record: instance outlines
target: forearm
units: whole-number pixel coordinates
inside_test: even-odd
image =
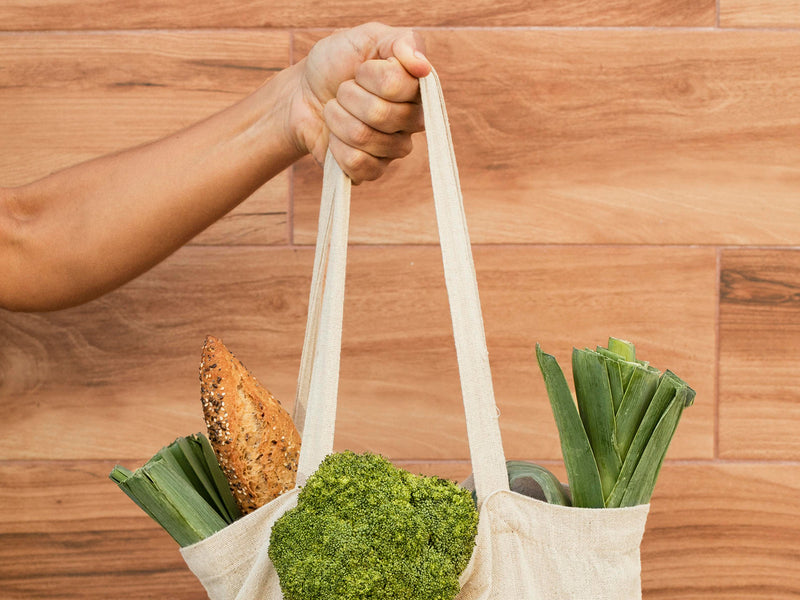
[[[10,258],[0,266],[0,305],[19,310],[49,310],[72,305],[94,298],[149,269],[240,203],[264,183],[304,154],[292,137],[288,123],[290,107],[299,74],[298,65],[278,74],[247,98],[204,121],[154,143],[107,156],[61,171],[27,186],[8,192],[0,219],[0,254]]]
[[[405,156],[411,149],[411,133],[423,129],[417,78],[427,75],[432,67],[420,52],[421,42],[411,31],[373,23],[334,34],[320,41],[302,61],[276,75],[253,94],[211,118],[157,142],[90,161],[14,190],[0,188],[0,307],[18,310],[52,310],[86,302],[124,283],[152,267],[241,202],[265,182],[309,151],[320,164],[329,150],[354,183],[377,178],[392,160]]]

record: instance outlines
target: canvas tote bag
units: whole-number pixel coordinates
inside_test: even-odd
[[[510,492],[495,403],[475,273],[447,117],[438,79],[434,72],[421,82],[432,182],[467,425],[468,439],[480,516],[476,544],[470,563],[460,577],[462,588],[457,600],[633,600],[641,598],[640,548],[649,506],[615,509],[587,509],[552,505]],[[350,183],[329,155],[326,162],[308,320],[298,386],[296,423],[304,422],[303,442],[298,469],[298,487],[313,473],[326,455],[332,452],[338,383],[349,209]],[[271,527],[284,512],[297,504],[297,487],[208,538],[181,550],[184,560],[204,586],[211,600],[278,600],[283,598],[276,573],[267,554]]]

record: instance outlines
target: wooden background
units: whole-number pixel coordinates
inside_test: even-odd
[[[532,352],[537,341],[567,365],[571,346],[592,346],[612,335],[634,340],[642,357],[680,374],[697,389],[696,405],[685,414],[657,487],[642,550],[645,599],[800,598],[800,391],[800,1],[790,0],[618,0],[354,2],[175,0],[5,0],[0,12],[0,185],[16,186],[73,163],[164,135],[234,102],[299,57],[328,30],[373,19],[420,28],[445,86],[472,238],[507,457],[536,460],[561,472],[558,439]],[[106,478],[115,462],[134,468],[173,438],[202,429],[197,370],[204,335],[218,335],[284,403],[291,406],[305,321],[321,172],[306,159],[265,186],[241,206],[151,272],[101,299],[74,309],[44,314],[0,314],[0,598],[202,598],[205,594],[180,559],[176,546]],[[462,479],[470,471],[451,334],[427,175],[424,137],[417,137],[416,151],[381,180],[354,190],[337,447],[380,451],[413,470]]]

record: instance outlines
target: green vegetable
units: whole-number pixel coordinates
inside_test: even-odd
[[[452,600],[459,592],[459,576],[468,563],[474,547],[478,518],[470,493],[451,482],[435,477],[418,476],[397,468],[380,455],[345,452],[329,455],[299,493],[297,505],[277,520],[272,529],[268,553],[279,576],[285,600],[397,600]]]
[[[632,506],[649,502],[657,476],[663,463],[669,444],[676,429],[682,412],[684,408],[684,398],[687,392],[686,388],[682,388],[676,395],[660,419],[643,453],[630,481],[625,490],[620,506]]]
[[[692,405],[696,393],[686,383],[670,371],[662,373],[644,361],[637,359],[633,343],[610,337],[608,348],[573,350],[572,364],[577,404],[573,399],[562,372],[555,358],[542,352],[537,343],[536,352],[559,433],[574,506],[587,507],[625,507],[649,502],[662,464],[684,408]]]
[[[605,360],[610,389],[612,396],[614,414],[616,415],[622,403],[624,396],[625,386],[623,385],[622,370],[619,362],[615,360]]]
[[[554,356],[544,353],[537,343],[536,350],[537,358],[540,366],[560,437],[563,458],[566,468],[574,506],[599,508],[604,506],[604,497],[598,469],[588,437],[563,373]]]
[[[506,464],[510,489],[515,491],[525,489],[528,481],[533,481],[541,490],[547,503],[565,506],[571,506],[571,501],[557,477],[546,468],[531,462],[508,460]]]
[[[654,394],[659,382],[660,374],[656,369],[635,366],[616,416],[616,446],[620,457],[624,460],[630,446],[631,442],[637,431],[648,405]]]
[[[202,540],[230,524],[240,516],[226,479],[219,466],[213,451],[206,437],[200,433],[179,439],[163,448],[145,464],[133,472],[117,464],[110,474],[110,478],[141,508],[158,523],[183,547]]]
[[[587,350],[575,350],[572,357],[573,373],[579,412],[593,452],[601,481],[603,496],[609,495],[616,482],[622,463],[616,448],[616,427],[613,400],[605,360],[601,354]]]
[[[609,507],[619,507],[637,505],[636,498],[649,498],[655,485],[655,476],[652,483],[643,475],[649,471],[657,475],[672,436],[666,437],[668,424],[664,426],[661,434],[656,438],[655,430],[674,402],[681,407],[681,411],[674,415],[675,420],[671,427],[673,434],[683,409],[692,405],[696,393],[671,371],[666,371],[661,377],[658,387],[651,400],[642,422],[637,431],[625,460],[617,484],[605,504]],[[638,469],[640,461],[644,465],[635,484],[630,480]],[[657,463],[652,460],[651,456],[661,456]],[[645,460],[645,452],[650,448],[648,454]]]
[[[631,342],[612,337],[609,337],[607,350],[621,357],[625,362],[636,362],[636,355],[635,346]]]

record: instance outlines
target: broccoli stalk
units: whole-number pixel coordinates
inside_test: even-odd
[[[471,557],[477,532],[478,515],[469,492],[444,479],[414,475],[396,467],[383,457],[371,453],[359,454],[346,451],[327,456],[299,494],[297,506],[283,515],[272,527],[269,555],[279,576],[281,587],[286,600],[397,600],[452,600],[459,592],[459,577]]]

